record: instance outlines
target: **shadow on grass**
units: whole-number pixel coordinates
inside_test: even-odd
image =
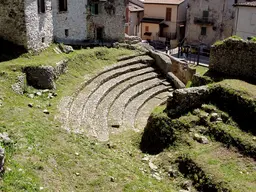
[[[21,55],[27,52],[25,48],[24,47],[19,45],[15,45],[14,43],[4,40],[5,39],[0,38],[0,62],[7,61],[17,58]]]

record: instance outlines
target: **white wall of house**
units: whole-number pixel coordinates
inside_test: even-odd
[[[52,43],[53,39],[53,26],[52,9],[51,0],[46,0],[45,3],[45,13],[39,13],[38,10],[38,6],[37,1],[33,0],[25,0],[25,18],[26,26],[27,44],[27,48],[35,51],[39,50],[48,46]]]
[[[252,36],[256,36],[256,7],[248,7],[238,6],[236,9],[235,27],[234,34],[239,36],[243,38],[243,39],[247,39],[247,38]]]
[[[67,0],[67,11],[61,12],[59,10],[59,0],[52,0],[53,14],[53,22],[54,28],[53,35],[54,33],[54,38],[56,41],[60,41],[66,43],[73,43],[87,39],[87,23],[86,19],[87,15],[86,16],[87,10],[87,0]],[[66,29],[66,34],[65,32]]]

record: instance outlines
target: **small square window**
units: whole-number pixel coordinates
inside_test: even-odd
[[[207,31],[207,28],[205,27],[201,27],[201,35],[205,36]]]

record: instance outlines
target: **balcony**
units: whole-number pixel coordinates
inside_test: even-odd
[[[161,33],[157,33],[157,36],[159,37],[166,38],[170,38],[168,39],[173,40],[177,39],[177,33],[163,32]]]
[[[195,24],[204,25],[214,25],[214,23],[213,18],[209,17],[194,17],[194,22]]]

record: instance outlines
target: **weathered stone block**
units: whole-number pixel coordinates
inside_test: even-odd
[[[206,86],[203,86],[199,87],[195,87],[182,89],[178,89],[173,92],[173,97],[170,97],[167,102],[168,116],[173,117],[177,117],[190,110],[196,108],[200,107],[203,104],[207,102],[210,98],[211,93],[210,89]]]

